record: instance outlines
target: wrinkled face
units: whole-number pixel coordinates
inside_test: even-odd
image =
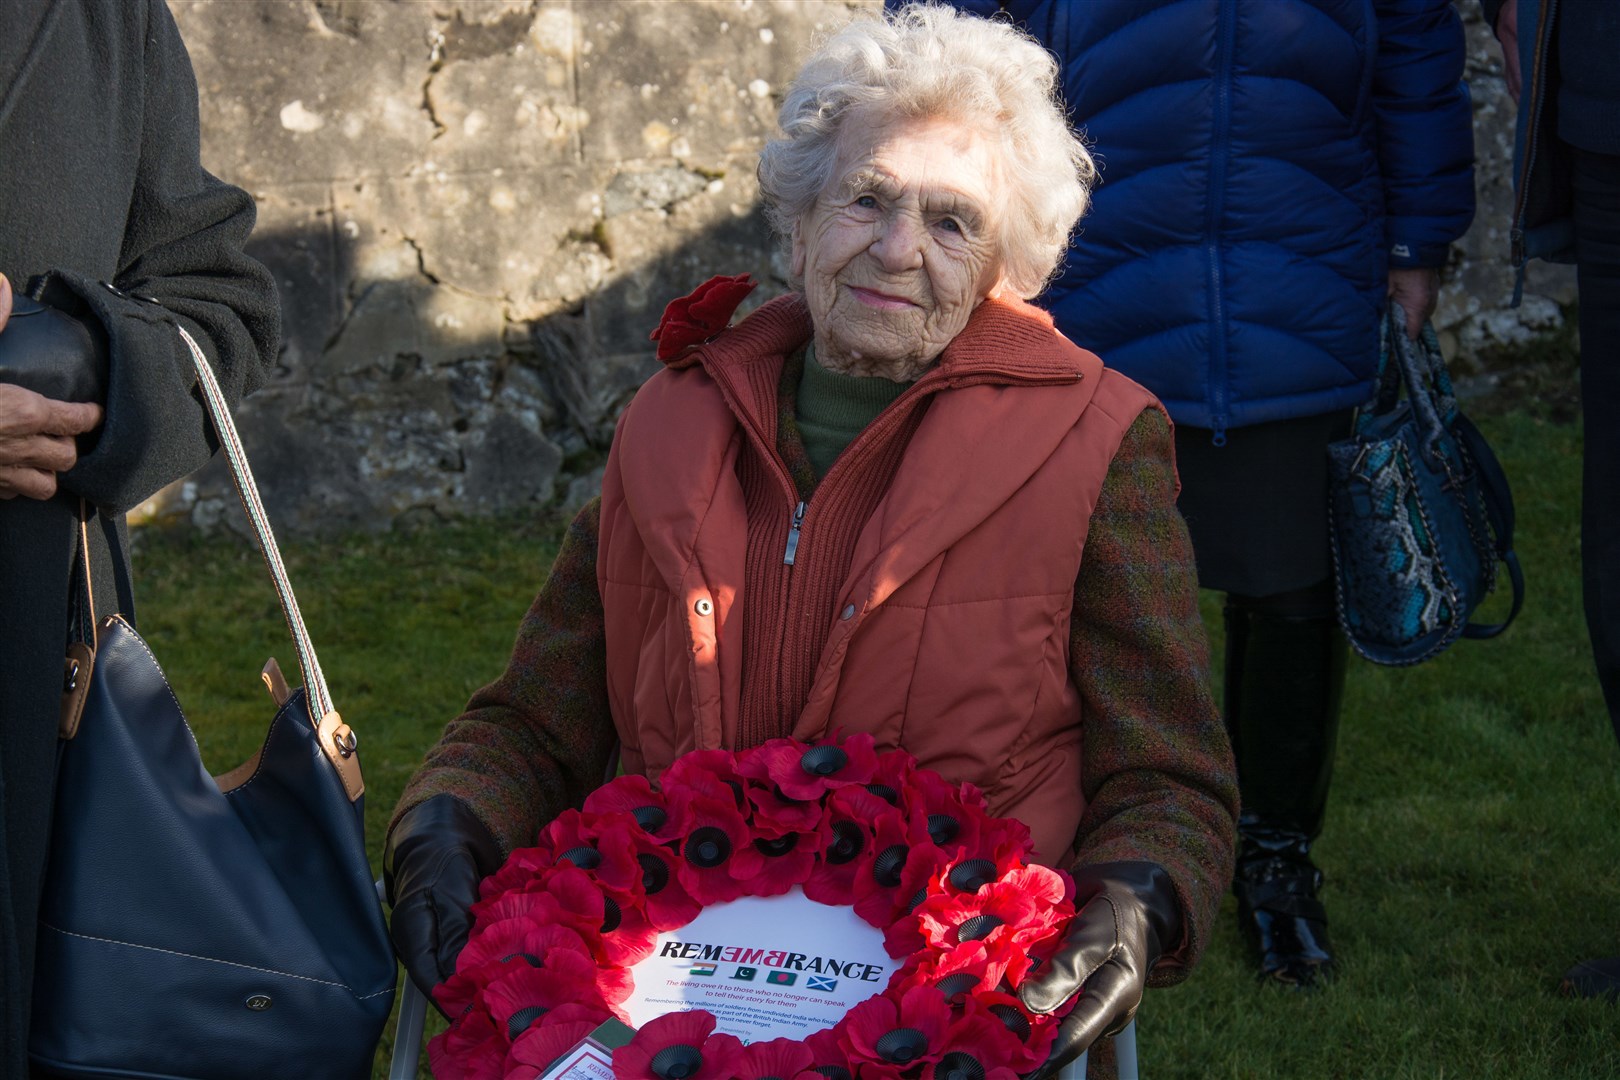
[[[909,381],[919,376],[966,324],[975,307],[999,285],[1002,270],[997,192],[1000,182],[992,139],[976,130],[950,121],[899,119],[872,122],[856,114],[845,121],[837,140],[837,159],[828,187],[793,230],[793,271],[801,277],[814,328],[817,360],[832,371]]]

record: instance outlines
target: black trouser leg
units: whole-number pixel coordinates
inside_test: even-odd
[[[1584,606],[1597,671],[1616,736],[1620,738],[1620,156],[1576,150],[1573,182],[1580,306],[1581,376],[1584,445],[1583,458],[1582,550]]]
[[[1244,930],[1259,954],[1261,974],[1300,986],[1330,972],[1333,959],[1326,935],[1326,917],[1316,895],[1321,876],[1309,859],[1310,845],[1321,832],[1331,778],[1348,649],[1334,614],[1331,582],[1264,599],[1229,595],[1225,609],[1227,630],[1225,712],[1237,763],[1242,799],[1239,827],[1242,843],[1235,886]]]

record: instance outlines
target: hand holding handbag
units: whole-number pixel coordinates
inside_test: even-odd
[[[93,318],[84,318],[85,305],[58,281],[34,280],[35,294],[13,293],[13,309],[0,334],[0,383],[17,385],[55,401],[104,403],[106,396],[108,353],[104,330]]]
[[[128,622],[114,614],[68,652],[52,847],[40,919],[29,1056],[36,1067],[58,1076],[200,1079],[366,1078],[394,996],[396,969],[363,840],[363,789],[355,735],[334,708],[233,424],[211,368],[193,340],[181,329],[244,506],[255,529],[297,651],[305,686],[290,691],[272,659],[263,676],[277,707],[262,749],[249,762],[216,778],[206,773],[192,732],[150,649]]]
[[[1523,605],[1524,579],[1513,545],[1514,511],[1508,480],[1484,437],[1459,410],[1434,330],[1426,324],[1419,342],[1406,337],[1403,310],[1391,303],[1383,328],[1378,397],[1359,413],[1352,437],[1329,445],[1330,527],[1339,620],[1354,649],[1371,661],[1389,665],[1415,664],[1436,655],[1460,637],[1490,638],[1504,631]],[[1507,566],[1513,594],[1510,612],[1500,624],[1471,623],[1476,608],[1495,587],[1497,563]]]

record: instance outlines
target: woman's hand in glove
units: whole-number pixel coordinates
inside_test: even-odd
[[[457,957],[467,941],[471,927],[470,906],[477,900],[480,880],[500,867],[501,857],[498,843],[467,805],[451,795],[436,795],[406,812],[389,834],[384,851],[384,882],[392,912],[389,928],[396,952],[413,982],[431,1001],[433,989],[454,974]]]
[[[1048,1061],[1029,1075],[1029,1080],[1045,1080],[1090,1047],[1100,1037],[1117,1033],[1130,1022],[1142,997],[1149,971],[1164,951],[1179,944],[1182,931],[1180,905],[1167,872],[1157,864],[1145,861],[1104,863],[1078,868],[1073,873],[1080,905],[1063,947],[1019,988],[1020,999],[1034,1012],[1052,1013],[1078,994],[1073,1010],[1062,1021]]]

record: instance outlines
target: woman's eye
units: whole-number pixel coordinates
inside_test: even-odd
[[[877,199],[870,194],[861,196],[856,200],[855,205],[867,209],[876,209],[878,205]]]
[[[939,224],[940,228],[947,232],[958,233],[962,231],[959,223],[953,218],[948,217],[940,219]]]

